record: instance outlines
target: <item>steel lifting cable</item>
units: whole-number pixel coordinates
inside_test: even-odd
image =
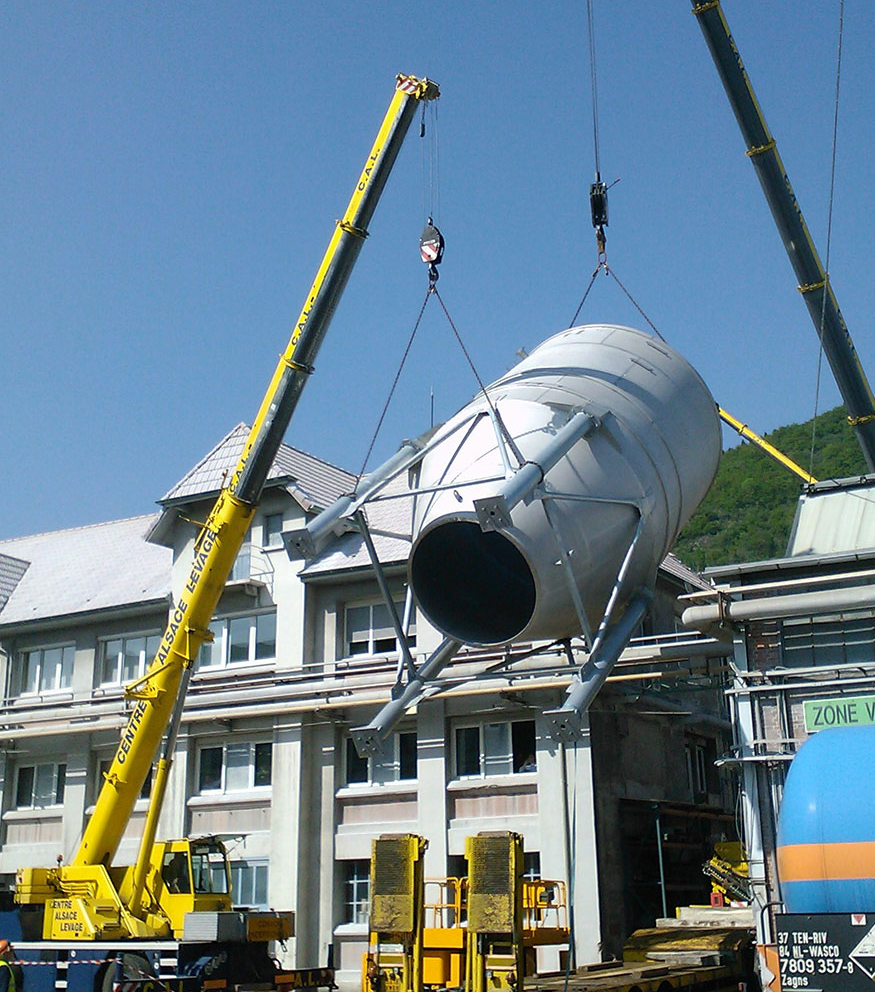
[[[665,342],[665,338],[637,301],[616,274],[614,270],[605,261],[600,261],[593,273],[589,284],[573,316],[569,327],[574,326],[578,316],[593,286],[599,271],[603,269],[607,275],[612,278],[658,338]]]
[[[427,291],[401,359],[369,445],[356,478],[356,484],[353,490],[357,487],[363,476],[392,399],[421,322],[432,291],[431,284]]]
[[[486,388],[460,335],[434,282],[430,284],[429,291],[435,295],[447,319],[459,345],[474,375],[480,389],[495,421],[499,426],[505,442],[514,455],[521,467],[526,461],[522,455],[514,439],[506,427]]]
[[[602,263],[600,261],[596,268],[593,272],[589,283],[582,297],[568,326],[570,328],[574,326],[577,319],[595,282],[598,273],[602,267]]]
[[[600,154],[598,116],[597,82],[592,0],[587,0],[587,20],[589,40],[591,87],[592,99],[592,109],[594,152],[596,178],[598,182],[600,175]]]
[[[421,155],[421,176],[423,213],[428,219],[420,243],[421,258],[429,264],[429,285],[400,361],[356,479],[356,487],[363,476],[401,376],[437,279],[437,266],[440,262],[443,252],[443,239],[432,217],[439,217],[440,206],[437,113],[436,101],[427,101],[422,104],[420,123]],[[430,129],[426,125],[426,113],[431,115],[429,119]]]
[[[421,152],[421,176],[423,216],[433,218],[437,225],[440,221],[440,171],[438,113],[437,101],[423,102],[420,124]],[[426,114],[428,114],[430,127],[426,128]]]
[[[830,289],[830,258],[836,164],[837,138],[842,52],[844,0],[840,0],[836,68],[830,177],[829,190],[827,230],[821,319],[819,333],[819,346],[815,390],[814,411],[812,421],[812,431],[808,474],[813,477],[816,434],[816,421],[818,411],[824,349],[823,344],[827,295]]]
[[[602,181],[600,166],[600,151],[598,109],[597,79],[595,49],[595,38],[592,0],[587,0],[587,20],[590,62],[591,93],[595,174],[595,180],[590,187],[590,202],[592,226],[595,229],[599,263],[606,261],[606,236],[604,228],[608,225],[607,185]]]
[[[437,299],[474,376],[496,423],[498,424],[505,441],[520,465],[524,464],[525,460],[488,393],[487,389],[437,288],[436,281],[430,278],[429,285],[390,388],[381,413],[356,478],[356,487],[363,476],[402,373],[429,301],[432,295]]]
[[[632,304],[657,336],[665,343],[664,337],[631,294],[617,276],[613,269],[604,264],[604,268],[607,274],[611,276]]]

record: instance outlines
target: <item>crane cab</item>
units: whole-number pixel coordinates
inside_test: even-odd
[[[231,911],[230,871],[225,847],[213,837],[199,840],[186,839],[156,842],[153,846],[149,874],[150,887],[154,898],[166,915],[174,936],[182,936],[186,914],[204,912],[210,913]]]

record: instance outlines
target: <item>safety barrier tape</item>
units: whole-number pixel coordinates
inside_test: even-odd
[[[111,962],[115,962],[117,958],[99,959],[91,959],[72,958],[65,960],[50,961],[40,960],[16,959],[9,963],[20,966],[45,966],[62,967],[74,964],[79,964],[98,965]]]

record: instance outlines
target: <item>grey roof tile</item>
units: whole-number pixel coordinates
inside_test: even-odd
[[[5,605],[29,566],[31,562],[4,554],[0,554],[0,612]]]
[[[331,504],[341,495],[350,491],[356,478],[350,473],[310,454],[282,443],[268,474],[268,481],[291,480],[287,485],[288,490],[306,510],[321,509]],[[223,487],[236,466],[250,429],[246,424],[240,423],[232,430],[158,501],[167,505],[200,497],[216,495]]]
[[[380,561],[385,564],[405,562],[409,556],[411,544],[412,497],[406,483],[406,476],[402,474],[385,488],[380,495],[387,498],[379,498],[367,504],[365,511],[372,538]],[[335,540],[318,556],[309,563],[302,573],[305,577],[312,577],[344,569],[350,569],[370,565],[370,558],[361,535],[357,533],[348,533]]]
[[[0,611],[0,627],[160,599],[170,595],[172,553],[167,549],[146,543],[144,536],[156,519],[154,514],[0,541],[0,557],[29,562]]]
[[[712,585],[703,579],[701,575],[692,570],[687,566],[678,558],[673,553],[669,553],[661,563],[660,568],[667,573],[679,579],[689,585],[692,589],[703,590],[711,589]]]

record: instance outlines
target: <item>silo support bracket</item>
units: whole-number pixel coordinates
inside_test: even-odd
[[[402,661],[412,679],[418,674],[411,654],[406,630],[398,614],[397,608],[391,594],[385,574],[370,533],[365,516],[364,511],[360,509],[356,514],[355,519],[358,529],[364,540],[380,591],[386,605],[397,640]]]
[[[424,445],[420,439],[406,441],[394,455],[372,472],[360,479],[352,493],[343,495],[331,505],[315,516],[305,527],[284,532],[282,536],[289,558],[295,560],[315,558],[331,538],[356,528],[351,519],[366,501],[376,496],[378,492],[401,473],[410,469],[422,456]]]
[[[643,588],[634,593],[618,620],[614,621],[613,616],[642,532],[644,518],[639,509],[639,518],[637,527],[621,564],[588,658],[569,690],[568,697],[561,708],[546,713],[551,727],[550,734],[555,740],[570,740],[581,736],[585,713],[647,612],[653,597],[653,588]]]
[[[591,651],[594,641],[593,634],[588,620],[569,556],[568,548],[557,521],[552,513],[549,501],[544,498],[542,505],[548,524],[555,538],[564,576],[568,585],[569,591],[587,648]]]
[[[586,712],[640,623],[646,614],[652,599],[652,590],[641,589],[633,596],[619,620],[607,627],[600,642],[595,648],[570,687],[568,696],[562,707],[545,712],[549,728],[549,735],[553,740],[568,741],[580,738],[583,734]]]
[[[429,683],[433,682],[441,672],[451,661],[462,645],[456,640],[445,638],[438,647],[420,667],[415,677],[410,677],[401,692],[384,705],[367,726],[351,729],[350,735],[358,753],[361,757],[376,753],[381,749],[382,743],[392,732],[407,711],[421,701]]]
[[[474,500],[474,506],[481,529],[485,532],[501,530],[511,526],[511,510],[522,501],[530,501],[549,472],[568,452],[578,440],[587,436],[600,425],[599,419],[590,414],[578,412],[530,459],[508,478],[495,495]]]

